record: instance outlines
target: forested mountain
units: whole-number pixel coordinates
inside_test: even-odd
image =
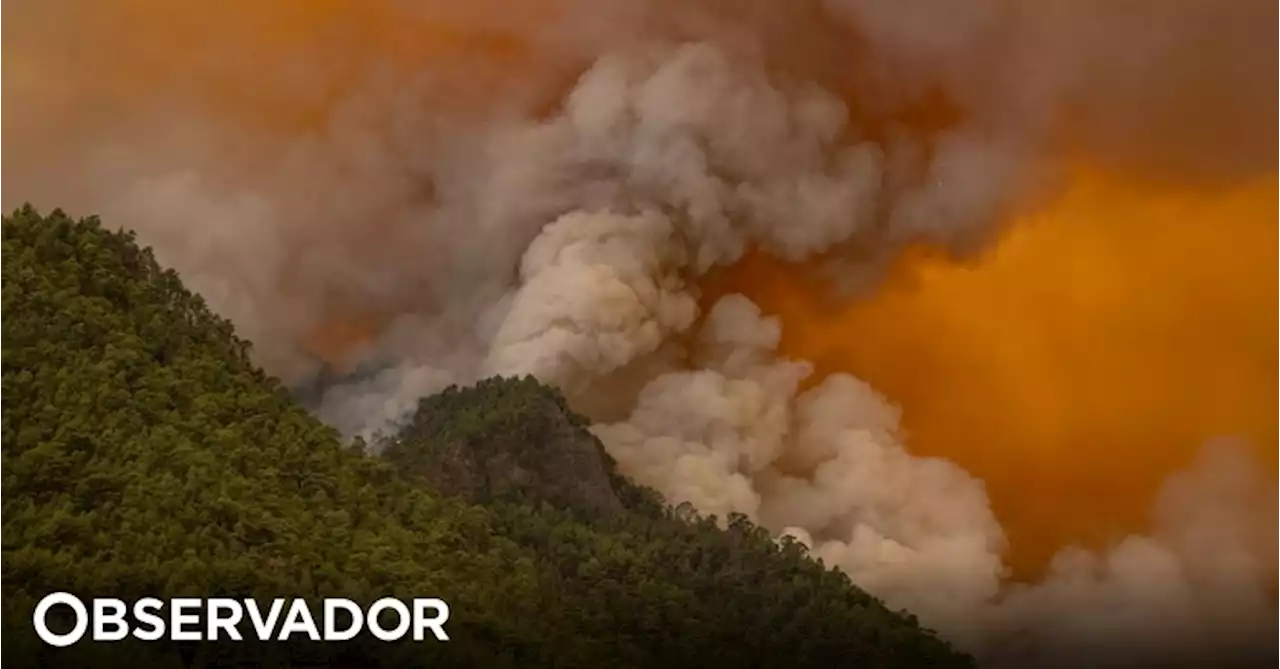
[[[413,422],[385,444],[385,458],[342,444],[337,433],[315,420],[279,383],[251,364],[246,343],[128,233],[107,231],[96,219],[78,220],[23,208],[3,222],[3,547],[3,666],[272,666],[749,667],[966,667],[972,661],[810,558],[798,543],[779,543],[741,517],[725,528],[663,507],[652,493],[629,484],[556,392],[530,379],[496,379],[424,399]],[[451,605],[450,642],[311,644],[79,644],[63,650],[46,647],[30,631],[33,602],[55,589],[93,596],[349,597],[366,605],[380,596],[439,596]]]

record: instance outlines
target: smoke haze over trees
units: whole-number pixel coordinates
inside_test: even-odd
[[[581,472],[602,476],[611,509],[552,498],[564,472],[534,472],[513,495],[446,497],[417,482],[422,466],[447,467],[438,454],[426,450],[413,466],[399,457],[384,461],[341,445],[334,432],[311,417],[246,358],[247,343],[125,233],[107,231],[97,223],[22,210],[4,220],[4,536],[5,666],[185,666],[234,662],[279,663],[383,662],[380,666],[621,666],[704,666],[715,662],[824,667],[853,659],[862,667],[966,667],[972,661],[851,585],[845,575],[819,567],[796,542],[779,545],[740,515],[723,531],[711,520],[683,520],[660,506],[652,494],[615,477],[598,443],[567,413],[556,393],[532,380],[491,380],[474,389],[448,395],[451,412],[425,437],[447,441],[462,433],[517,461],[548,447],[597,455]],[[69,649],[48,649],[33,638],[29,623],[35,600],[58,589],[90,596],[347,597],[366,605],[388,593],[443,597],[451,606],[448,644],[212,644],[184,649],[159,645],[80,644]],[[400,448],[427,448],[412,431]]]
[[[1214,441],[1154,502],[1152,522],[1093,550],[1061,548],[1034,584],[1013,582],[1007,557],[1010,538],[982,479],[956,462],[915,452],[899,407],[864,379],[790,356],[782,348],[785,322],[753,301],[742,284],[708,299],[707,277],[762,253],[854,300],[876,292],[896,258],[922,245],[959,258],[982,254],[1026,213],[1054,199],[1080,165],[1114,179],[1198,192],[1274,178],[1273,4],[1259,1],[948,0],[683,1],[277,2],[190,6],[158,0],[129,3],[30,0],[6,7],[4,92],[8,93],[5,206],[63,207],[130,228],[253,347],[244,359],[306,396],[311,414],[435,486],[466,498],[529,490],[528,480],[612,461],[622,476],[703,513],[744,516],[776,538],[791,537],[894,609],[906,608],[945,638],[989,661],[1078,663],[1088,650],[1135,661],[1178,659],[1266,642],[1275,614],[1274,513],[1258,500],[1274,489],[1274,478],[1228,441]],[[494,376],[537,379],[586,421],[605,452],[511,457],[482,433],[515,423],[564,428],[556,416],[511,409],[495,384],[495,415],[440,418],[467,387]],[[600,486],[537,488],[549,502],[590,499],[597,510],[617,506]],[[1250,247],[1276,232],[1209,220]],[[1226,320],[1201,328],[1221,349],[1242,342]],[[322,429],[289,405],[301,432]],[[861,332],[837,333],[855,346]]]

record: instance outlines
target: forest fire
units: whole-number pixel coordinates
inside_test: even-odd
[[[865,379],[902,406],[907,445],[916,453],[953,459],[983,479],[1011,542],[1011,563],[1025,575],[1033,575],[1058,550],[1075,542],[1097,547],[1146,525],[1148,505],[1163,479],[1190,460],[1201,440],[1231,433],[1254,440],[1257,454],[1274,467],[1276,438],[1275,319],[1276,180],[1272,177],[1224,192],[1153,193],[1093,175],[1081,178],[1071,192],[1029,220],[1019,222],[999,245],[962,264],[919,252],[901,261],[884,289],[852,304],[831,306],[818,273],[757,256],[706,282],[711,296],[740,290],[783,321],[782,353],[814,362],[820,374],[842,370]]]
[[[354,440],[398,429],[426,395],[493,376],[531,376],[562,391],[629,478],[706,514],[742,513],[777,537],[789,534],[862,587],[978,654],[1026,638],[1032,657],[1061,659],[1064,646],[1180,655],[1168,639],[1269,639],[1275,584],[1272,508],[1251,501],[1275,486],[1276,390],[1274,110],[1272,4],[1266,0],[967,2],[836,0],[287,1],[212,3],[66,1],[10,3],[4,49],[5,114],[6,197],[93,214],[130,229],[253,345],[255,364],[300,390],[316,416]],[[1235,437],[1251,442],[1250,460],[1219,444]]]

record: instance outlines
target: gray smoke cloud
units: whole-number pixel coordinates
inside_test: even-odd
[[[392,431],[427,393],[494,374],[531,374],[564,390],[629,476],[707,514],[744,513],[779,535],[793,535],[861,586],[994,663],[1022,666],[1104,658],[1146,662],[1265,643],[1274,617],[1274,541],[1259,541],[1256,496],[1271,485],[1239,454],[1216,444],[1158,500],[1150,534],[1126,538],[1108,552],[1064,551],[1041,584],[1008,584],[1003,535],[981,481],[949,461],[913,455],[899,428],[899,410],[858,378],[835,374],[806,389],[812,366],[778,356],[781,325],[739,294],[699,313],[698,277],[757,248],[795,262],[821,258],[852,289],[875,287],[875,268],[912,242],[928,241],[960,253],[984,247],[1007,216],[1053,187],[1054,170],[1081,152],[1163,178],[1226,177],[1275,166],[1256,138],[1269,134],[1276,89],[1252,58],[1270,46],[1271,5],[1249,2],[1065,2],[831,0],[827,2],[556,2],[535,8],[375,2],[354,13],[379,29],[516,37],[544,61],[526,67],[493,55],[406,61],[342,21],[263,60],[211,39],[165,54],[175,74],[133,79],[124,74],[156,54],[139,45],[169,27],[163,7],[147,21],[107,5],[65,0],[6,7],[5,39],[23,59],[5,66],[6,120],[21,136],[5,143],[6,208],[22,200],[102,214],[109,223],[130,226],[254,344],[256,360],[289,383],[308,384],[323,370],[313,337],[338,321],[372,323],[346,363],[359,373],[327,385],[316,406],[319,416],[353,436]],[[228,110],[209,101],[206,79],[266,102]],[[322,109],[319,124],[267,123],[268,108]],[[234,12],[200,18],[233,34],[252,27]],[[104,67],[98,81],[68,66],[91,55]],[[368,57],[343,61],[341,45]]]

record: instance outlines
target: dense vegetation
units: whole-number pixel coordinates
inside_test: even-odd
[[[586,519],[598,522],[619,515],[624,509],[656,517],[663,514],[657,493],[633,485],[617,472],[615,463],[597,439],[587,431],[585,421],[569,410],[561,393],[528,377],[521,379],[489,378],[470,388],[452,387],[422,400],[411,422],[383,445],[383,454],[406,476],[415,477],[434,490],[490,505],[502,501],[539,504],[543,502],[577,512]]]
[[[346,446],[249,360],[247,344],[126,233],[105,231],[95,219],[73,221],[58,211],[44,217],[25,207],[3,225],[3,666],[224,666],[228,664],[343,666],[772,666],[967,667],[971,661],[806,556],[797,543],[778,544],[741,517],[725,527],[663,508],[652,494],[627,484],[556,393],[530,380],[497,379],[423,400],[416,420],[377,457]],[[379,596],[440,596],[451,605],[450,643],[234,644],[187,646],[86,643],[59,650],[45,647],[30,632],[33,602],[54,589],[92,596],[349,597],[366,604]],[[580,485],[557,480],[566,467],[591,479]]]

